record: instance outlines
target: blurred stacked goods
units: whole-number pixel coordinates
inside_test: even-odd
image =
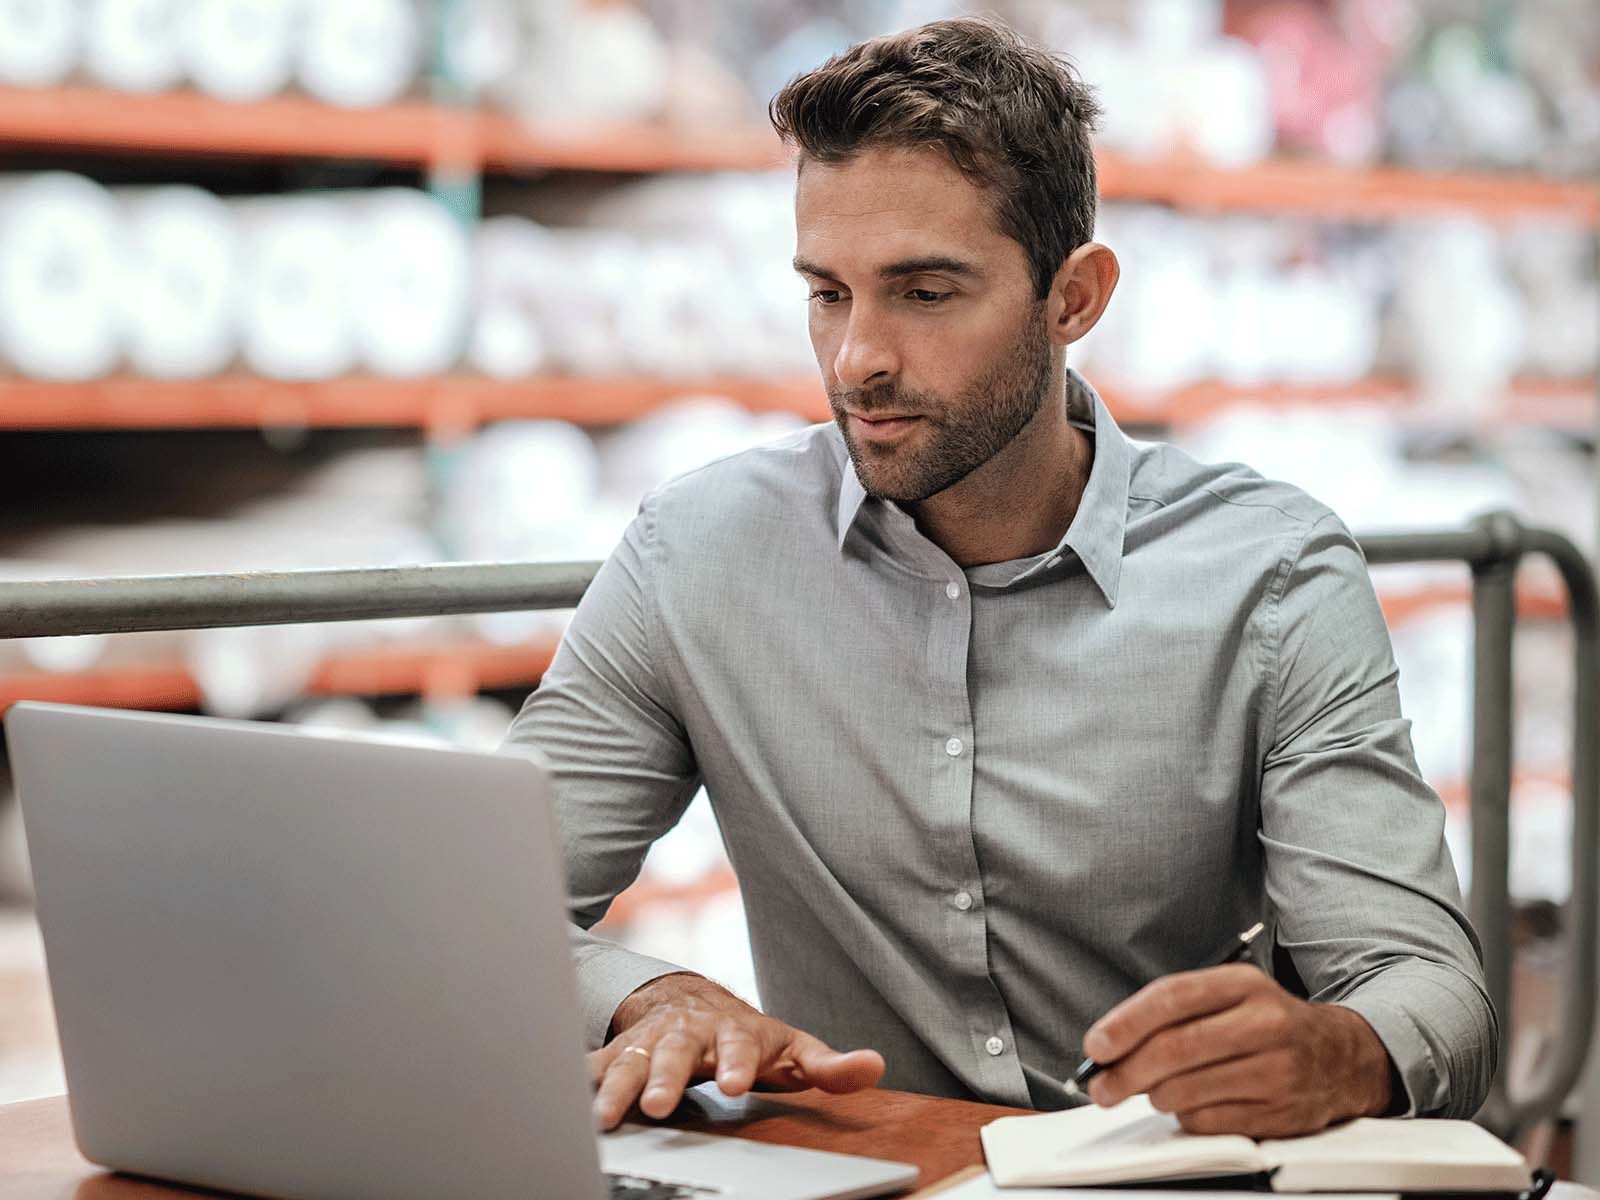
[[[41,87],[78,78],[124,92],[154,92],[189,84],[220,99],[235,102],[259,100],[296,86],[325,103],[362,108],[395,100],[420,85],[426,46],[439,39],[453,70],[472,94],[491,89],[508,77],[517,59],[522,26],[512,0],[472,0],[452,6],[448,20],[437,16],[436,6],[414,0],[5,0],[0,3],[0,82]]]
[[[257,101],[294,89],[336,107],[365,108],[428,92],[442,78],[455,95],[503,106],[536,120],[625,121],[661,118],[707,124],[759,120],[768,96],[792,75],[858,39],[963,10],[960,4],[875,0],[849,5],[753,0],[722,10],[661,2],[592,4],[579,0],[0,0],[0,84],[41,87],[81,81],[136,94],[189,86],[229,102]],[[1444,0],[1009,0],[984,7],[1074,58],[1105,103],[1101,147],[1145,158],[1187,154],[1223,167],[1245,167],[1284,152],[1360,167],[1383,161],[1432,169],[1526,169],[1567,179],[1600,170],[1600,102],[1592,72],[1600,41],[1588,0],[1545,0],[1538,4]]]
[[[499,379],[555,370],[587,374],[790,374],[812,368],[800,289],[782,256],[788,183],[779,177],[726,176],[695,195],[715,212],[741,210],[746,224],[716,222],[698,232],[623,227],[555,229],[513,216],[496,217],[469,233],[424,192],[402,188],[264,197],[227,202],[180,184],[116,194],[76,174],[46,173],[0,183],[0,366],[40,380],[103,378],[119,368],[161,379],[202,378],[234,365],[273,380],[325,380],[359,369],[393,377],[433,376],[465,363]]]
[[[236,364],[270,379],[327,379],[359,369],[396,377],[433,376],[464,365],[501,379],[542,373],[784,376],[811,370],[802,288],[784,260],[793,238],[789,179],[783,174],[670,175],[620,187],[581,206],[546,202],[567,224],[501,214],[468,232],[424,192],[396,187],[222,201],[187,185],[110,192],[81,175],[0,176],[0,364],[37,379],[91,379],[123,367],[155,378],[198,378]],[[1074,351],[1074,362],[1113,389],[1160,393],[1210,379],[1233,385],[1347,386],[1379,373],[1403,373],[1438,418],[1492,416],[1518,376],[1570,380],[1594,373],[1600,341],[1600,288],[1592,239],[1584,229],[1533,218],[1500,229],[1472,219],[1357,227],[1282,218],[1188,216],[1151,205],[1106,205],[1096,237],[1117,249],[1126,269],[1103,323]]]
[[[1228,4],[1165,0],[1107,1],[1047,6],[1040,19],[1049,42],[1076,57],[1086,77],[1098,85],[1107,111],[1102,144],[1140,156],[1190,152],[1221,166],[1246,166],[1277,150],[1362,167],[1382,160],[1431,169],[1512,168],[1565,177],[1589,175],[1600,169],[1600,103],[1591,74],[1600,36],[1585,0],[1487,5],[1469,0],[1234,0]]]

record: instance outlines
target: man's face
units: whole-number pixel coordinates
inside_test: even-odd
[[[1037,413],[1048,392],[1053,358],[1043,302],[1035,300],[1026,256],[1020,244],[996,231],[986,198],[939,150],[874,148],[840,164],[806,163],[800,173],[796,199],[797,247],[795,266],[808,285],[810,335],[834,414],[862,484],[869,494],[901,502],[919,502],[952,486],[1007,446]]]

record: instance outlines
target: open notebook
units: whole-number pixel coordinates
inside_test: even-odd
[[[1523,1157],[1485,1130],[1467,1121],[1358,1119],[1306,1137],[1258,1142],[1239,1135],[1194,1135],[1183,1133],[1174,1116],[1158,1112],[1142,1094],[1108,1109],[1090,1106],[1050,1113],[997,1119],[980,1130],[989,1172],[1000,1186],[1086,1185],[1266,1174],[1274,1191],[1468,1191],[1521,1192],[1531,1187],[1531,1174]]]

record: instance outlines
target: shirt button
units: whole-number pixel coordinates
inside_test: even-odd
[[[947,596],[953,600],[959,598],[960,592],[959,585],[952,581],[947,583],[945,591]]]
[[[963,750],[963,744],[960,738],[954,737],[950,737],[945,744],[945,748],[948,755],[952,757],[959,756]]]
[[[1053,556],[1046,561],[1046,566],[1052,568],[1060,564],[1061,560],[1059,556]]]
[[[969,892],[963,890],[956,893],[953,899],[953,903],[959,910],[966,911],[972,907],[973,903],[973,898]]]
[[[992,1036],[985,1042],[985,1049],[992,1056],[997,1056],[1003,1053],[1005,1046],[1003,1040],[997,1036]]]

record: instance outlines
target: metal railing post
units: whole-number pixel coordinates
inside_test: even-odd
[[[1468,896],[1468,913],[1481,941],[1486,984],[1498,1021],[1498,1069],[1479,1120],[1503,1133],[1511,1135],[1514,1118],[1506,1084],[1512,1035],[1511,1008],[1513,948],[1509,875],[1510,802],[1513,764],[1512,696],[1513,636],[1516,618],[1515,575],[1521,552],[1521,528],[1509,518],[1497,516],[1480,523],[1492,537],[1492,553],[1471,563],[1474,628],[1472,753],[1470,771],[1471,883]]]

